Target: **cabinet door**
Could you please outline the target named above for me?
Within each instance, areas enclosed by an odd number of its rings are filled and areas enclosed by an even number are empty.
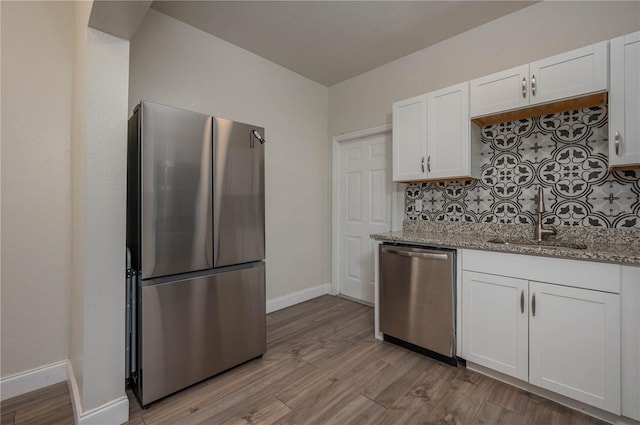
[[[525,381],[528,377],[528,282],[525,280],[467,271],[463,271],[462,284],[463,357],[468,360]]]
[[[530,383],[616,414],[620,414],[620,304],[619,295],[609,293],[535,282],[530,282],[531,309],[530,322],[530,364],[529,379]]]
[[[427,130],[426,95],[423,95],[393,103],[393,181],[405,181],[418,180],[426,178],[426,134]]]
[[[640,114],[640,32],[631,34],[613,39],[611,43],[610,71],[611,75],[609,97],[609,136],[610,146],[609,150],[610,166],[636,165],[640,163]]]
[[[600,91],[606,91],[608,86],[607,64],[608,54],[608,43],[606,41],[533,62],[529,65],[530,77],[530,105],[538,104]]]
[[[469,83],[465,82],[447,88],[427,93],[427,174],[429,179],[458,177],[470,175],[470,169],[469,96]]]
[[[524,107],[529,105],[528,90],[529,65],[524,65],[472,80],[470,83],[470,114],[472,118]]]

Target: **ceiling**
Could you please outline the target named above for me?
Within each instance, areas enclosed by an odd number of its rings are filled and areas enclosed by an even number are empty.
[[[161,1],[155,0],[150,7],[258,55],[326,86],[331,86],[475,27],[535,3],[530,1]]]

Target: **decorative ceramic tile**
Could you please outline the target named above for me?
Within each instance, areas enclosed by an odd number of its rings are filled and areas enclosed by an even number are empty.
[[[572,226],[618,227],[640,227],[640,170],[609,172],[608,167],[608,133],[607,108],[603,106],[581,109],[487,126],[481,129],[482,148],[480,153],[483,161],[479,180],[412,184],[406,188],[405,205],[406,219],[414,220],[483,223],[531,224],[535,222],[538,185],[543,187],[546,212],[543,220],[545,224]],[[422,212],[415,209],[415,200],[423,200]]]

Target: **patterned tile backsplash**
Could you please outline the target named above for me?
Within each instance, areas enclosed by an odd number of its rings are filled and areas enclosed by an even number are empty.
[[[608,127],[606,106],[599,106],[482,127],[481,131],[482,151],[481,179],[471,181],[427,182],[408,185],[405,194],[405,215],[408,220],[490,223],[531,224],[535,223],[537,187],[543,186],[546,211],[543,222],[547,224],[578,226],[619,227],[640,227],[640,169],[609,172],[608,167]],[[416,211],[415,201],[421,199],[423,206],[422,211]]]

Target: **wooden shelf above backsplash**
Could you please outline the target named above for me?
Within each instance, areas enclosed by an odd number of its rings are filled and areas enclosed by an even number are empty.
[[[603,92],[577,98],[573,98],[561,101],[539,105],[507,112],[475,118],[471,120],[482,126],[490,125],[513,121],[521,119],[557,113],[571,110],[603,105],[607,104],[607,92]]]

